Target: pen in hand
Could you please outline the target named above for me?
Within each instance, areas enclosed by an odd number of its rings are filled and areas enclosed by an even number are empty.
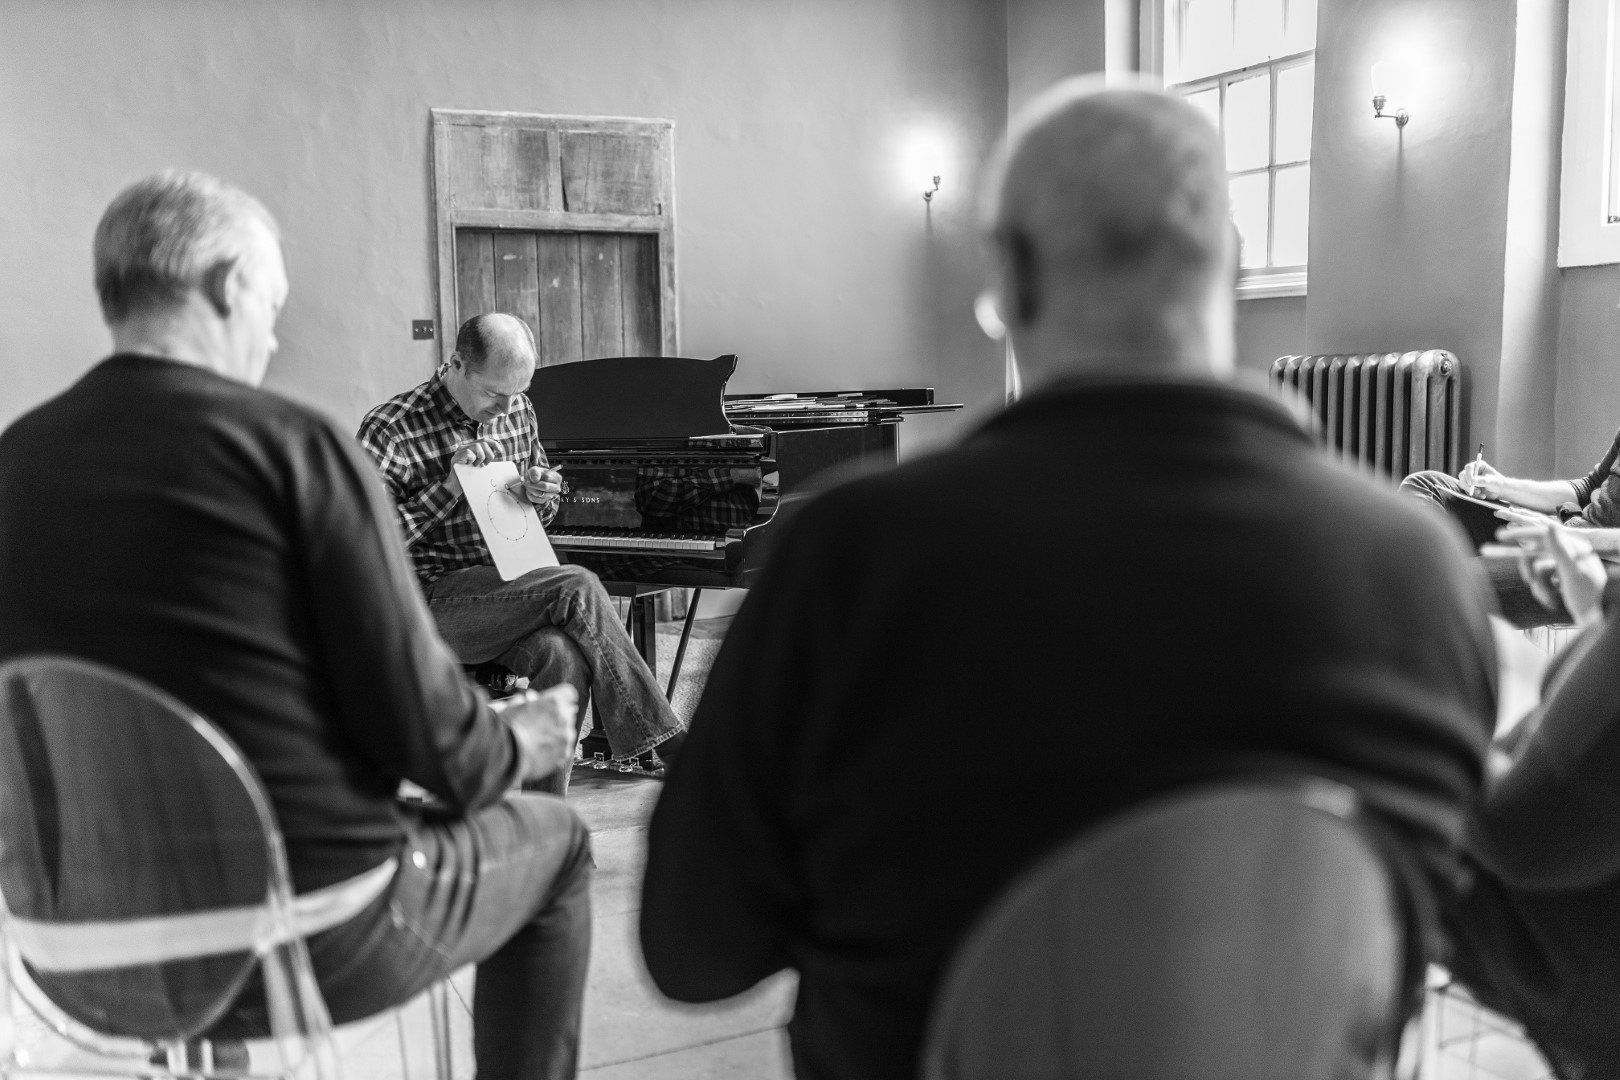
[[[1470,494],[1477,495],[1479,490],[1478,479],[1478,466],[1483,464],[1483,452],[1485,443],[1481,442],[1478,447],[1474,464],[1475,468],[1473,472],[1470,476]]]

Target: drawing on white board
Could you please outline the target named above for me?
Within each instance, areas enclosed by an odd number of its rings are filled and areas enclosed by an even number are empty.
[[[512,580],[536,568],[560,565],[532,504],[517,487],[519,480],[517,466],[508,460],[480,466],[454,465],[468,505],[489,549],[496,568],[503,580]]]

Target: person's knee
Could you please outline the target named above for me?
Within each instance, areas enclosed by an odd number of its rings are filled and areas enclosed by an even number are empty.
[[[533,688],[540,689],[566,682],[574,686],[583,697],[590,687],[590,667],[583,652],[573,638],[560,628],[553,626],[545,626],[536,630],[524,644],[529,657],[528,674]]]
[[[1450,490],[1454,482],[1449,474],[1435,470],[1424,470],[1405,476],[1399,487],[1400,494],[1433,500],[1442,491]]]
[[[558,866],[553,893],[559,893],[571,887],[587,887],[594,864],[589,828],[572,808],[561,799],[552,796],[523,793],[507,796],[507,806],[518,818],[519,846],[535,849],[550,848]]]

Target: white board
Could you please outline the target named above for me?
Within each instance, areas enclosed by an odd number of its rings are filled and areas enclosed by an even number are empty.
[[[512,580],[540,567],[557,566],[559,562],[533,506],[521,493],[515,494],[508,489],[520,481],[516,465],[508,460],[480,466],[458,464],[454,466],[466,500],[490,551],[496,568],[503,580]]]

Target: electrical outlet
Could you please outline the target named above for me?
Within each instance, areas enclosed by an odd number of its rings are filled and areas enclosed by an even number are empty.
[[[418,341],[433,340],[435,336],[435,325],[432,319],[412,320],[411,328],[412,340]]]

